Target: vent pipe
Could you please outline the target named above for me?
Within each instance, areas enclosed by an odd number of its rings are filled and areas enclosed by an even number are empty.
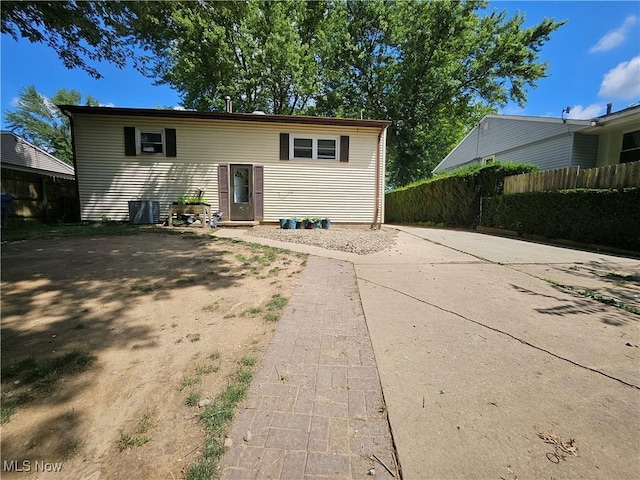
[[[225,109],[226,113],[232,113],[232,103],[231,98],[230,96],[226,96],[225,99],[226,103],[226,107]]]
[[[607,103],[607,106],[606,115],[610,115],[612,112],[612,103]]]

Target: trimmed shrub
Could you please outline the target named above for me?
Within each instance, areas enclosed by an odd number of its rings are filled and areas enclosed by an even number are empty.
[[[489,165],[469,167],[393,190],[385,194],[385,222],[394,223],[419,223],[423,222],[463,227],[474,227],[479,223],[480,198],[502,194],[504,186],[504,177],[536,171],[538,166],[533,165],[506,163],[494,163]]]
[[[612,247],[634,251],[640,251],[640,187],[616,190],[602,190],[580,189],[551,192],[537,192],[487,198],[483,198],[481,225],[512,230],[519,233],[538,235],[551,239],[560,239]]]

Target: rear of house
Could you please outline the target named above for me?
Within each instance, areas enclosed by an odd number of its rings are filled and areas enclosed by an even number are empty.
[[[385,153],[387,121],[253,114],[223,113],[74,106],[59,106],[72,120],[75,159],[82,220],[99,220],[105,217],[122,221],[128,220],[128,201],[149,200],[159,202],[161,219],[167,218],[169,206],[181,197],[203,190],[207,203],[224,212],[225,220],[249,220],[272,222],[288,217],[329,217],[333,222],[371,223],[384,217],[383,204]]]

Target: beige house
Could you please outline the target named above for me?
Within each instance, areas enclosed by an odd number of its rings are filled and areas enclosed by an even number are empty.
[[[278,222],[280,218],[301,217],[328,217],[334,222],[357,223],[379,223],[384,217],[384,182],[387,121],[276,115],[185,111],[77,106],[60,105],[60,109],[71,119],[75,161],[82,220],[99,220],[104,217],[122,221],[129,220],[128,202],[139,200],[158,201],[162,220],[167,217],[170,205],[181,197],[203,189],[207,203],[224,212],[224,220]]]

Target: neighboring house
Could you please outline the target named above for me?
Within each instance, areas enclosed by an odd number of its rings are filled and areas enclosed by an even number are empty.
[[[257,112],[253,114],[76,106],[60,105],[60,110],[71,118],[74,143],[74,151],[82,220],[98,220],[104,217],[125,222],[128,218],[128,201],[149,200],[159,202],[161,219],[167,218],[170,205],[181,197],[203,189],[205,201],[224,212],[224,220],[276,222],[282,217],[330,217],[333,222],[368,223],[384,218],[383,203],[386,133],[389,121],[274,115]]]
[[[588,168],[640,160],[640,105],[636,105],[614,113],[610,113],[590,120],[576,120],[555,118],[502,115],[486,115],[443,160],[432,172],[436,174],[456,169],[463,166],[499,161],[536,164],[542,171],[573,166]]]
[[[2,192],[13,195],[10,215],[25,218],[36,218],[46,221],[73,221],[77,213],[77,206],[74,168],[66,163],[10,131],[1,131],[0,153],[1,169],[1,184]]]

